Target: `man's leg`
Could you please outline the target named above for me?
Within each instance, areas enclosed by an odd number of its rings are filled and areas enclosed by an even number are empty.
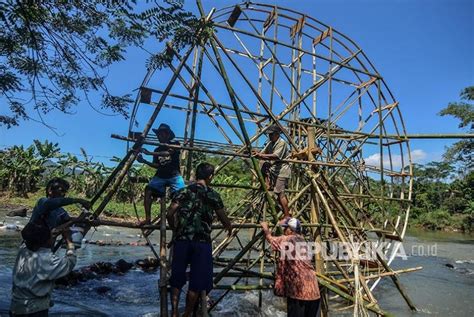
[[[318,312],[320,303],[320,299],[316,299],[318,300],[306,301],[305,302],[305,312],[304,317],[317,317]]]
[[[213,271],[212,252],[212,247],[211,243],[194,241],[192,242],[191,264],[189,289],[186,306],[186,311],[189,315],[186,314],[182,316],[190,316],[193,311],[202,291],[206,291],[208,293],[212,288],[213,283],[212,278]]]
[[[172,288],[172,317],[176,317],[180,315],[178,311],[180,292],[182,287],[186,282],[186,269],[188,265],[189,247],[189,241],[175,241],[173,247],[173,255],[171,267],[171,275],[169,283]]]
[[[165,180],[155,176],[151,180],[147,186],[145,190],[144,206],[145,214],[145,222],[143,223],[149,224],[151,221],[151,206],[153,201],[156,197],[160,198],[165,196],[166,184]]]
[[[145,189],[144,205],[145,215],[145,223],[148,224],[151,222],[151,211],[152,197],[153,193],[151,189],[147,187]]]
[[[284,192],[280,192],[282,193],[278,194],[280,204],[282,207],[284,213],[284,217],[287,218],[291,216],[290,213],[290,211],[288,205],[288,200]]]
[[[305,317],[305,315],[304,304],[299,300],[287,297],[287,316],[290,317]]]
[[[278,177],[275,182],[274,189],[274,193],[278,195],[278,200],[284,214],[284,218],[290,217],[290,211],[288,205],[288,200],[285,193],[285,190],[287,186],[288,179],[284,178]]]
[[[178,191],[186,186],[183,177],[180,175],[175,176],[175,177],[168,179],[167,184],[170,188],[171,192],[171,196],[172,195]]]
[[[179,305],[179,301],[181,290],[181,289],[174,287],[172,288],[171,289],[171,303],[172,313],[172,317],[179,317],[179,310],[178,312]]]
[[[197,303],[198,297],[199,299],[200,292],[189,290],[188,291],[186,301],[186,306],[185,311],[183,315],[183,317],[188,317],[192,316],[194,309]]]

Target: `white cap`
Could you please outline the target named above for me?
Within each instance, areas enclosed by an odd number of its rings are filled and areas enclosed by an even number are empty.
[[[284,227],[288,227],[294,232],[298,232],[298,234],[301,230],[301,224],[299,220],[295,218],[288,218],[285,223],[280,226]]]

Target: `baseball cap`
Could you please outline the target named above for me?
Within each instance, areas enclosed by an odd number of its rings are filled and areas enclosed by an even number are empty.
[[[284,227],[288,227],[294,232],[295,232],[299,233],[301,230],[301,224],[299,220],[295,218],[289,218],[280,226]]]

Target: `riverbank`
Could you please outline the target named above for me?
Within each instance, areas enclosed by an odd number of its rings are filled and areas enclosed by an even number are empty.
[[[434,215],[426,213],[427,216],[409,220],[409,228],[414,230],[419,229],[430,231],[455,232],[471,233],[464,228],[474,228],[474,225],[467,226],[465,224],[470,221],[474,223],[474,216],[469,214],[463,215],[450,215],[434,213]],[[140,218],[144,218],[144,209],[140,201],[135,206],[131,203],[117,202],[112,199],[107,206],[103,214],[106,218],[117,220],[136,221],[135,207]],[[12,197],[4,193],[0,192],[0,211],[14,210],[21,208],[26,208],[29,216],[33,208],[39,198],[44,197],[43,188],[33,193],[29,193],[28,197]],[[67,206],[65,209],[72,215],[79,215],[81,211],[77,206]],[[152,204],[152,212],[155,216],[159,214],[159,208],[158,204]],[[70,197],[75,197],[74,193],[70,193]]]
[[[397,316],[474,316],[474,308],[471,301],[474,296],[474,236],[458,233],[434,232],[412,229],[407,232],[403,246],[407,258],[396,258],[392,265],[394,269],[422,266],[424,270],[399,276],[403,285],[420,312],[411,312],[389,278],[383,278],[374,293],[381,307]],[[110,274],[101,278],[88,280],[71,287],[62,287],[54,290],[55,305],[51,311],[51,315],[72,316],[158,316],[159,309],[158,290],[159,270],[147,271],[133,268],[125,274]],[[102,226],[85,236],[90,241],[103,241],[109,245],[85,244],[78,252],[78,260],[77,269],[83,268],[100,261],[116,262],[121,259],[131,262],[152,256],[149,247],[131,243],[142,240],[138,230]],[[258,292],[233,292],[219,304],[215,316],[268,316],[275,317],[286,316],[285,302],[268,291],[263,294],[263,310],[258,310]],[[20,238],[19,232],[12,230],[0,230],[0,308],[0,316],[7,316],[11,287],[11,276]],[[28,219],[16,217],[12,218],[0,213],[0,218],[10,224],[23,225]],[[151,243],[158,243],[158,235],[151,235]],[[124,245],[114,245],[112,241],[123,241]],[[331,316],[347,316],[347,314],[336,313]]]

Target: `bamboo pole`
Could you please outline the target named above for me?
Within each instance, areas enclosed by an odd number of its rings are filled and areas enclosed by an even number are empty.
[[[409,273],[421,270],[424,268],[420,266],[419,267],[404,269],[391,271],[389,272],[385,272],[377,274],[372,274],[364,277],[366,280],[377,279],[381,277],[386,277],[388,276],[401,274],[405,273]],[[354,278],[351,278],[347,279],[339,279],[338,282],[350,282],[354,281]]]
[[[191,149],[194,145],[195,131],[196,126],[197,112],[197,108],[199,97],[200,80],[202,72],[203,56],[203,48],[199,48],[199,54],[197,66],[197,78],[194,77],[192,78],[194,87],[191,87],[195,90],[189,90],[190,94],[193,93],[192,109],[191,118],[190,137],[189,142]],[[186,178],[189,179],[191,175],[192,164],[193,156],[193,152],[189,150],[186,165]]]
[[[121,184],[128,171],[137,157],[138,153],[142,146],[143,141],[139,139],[134,145],[130,151],[130,155],[125,159],[123,164],[119,164],[117,168],[117,172],[113,173],[116,177],[111,188],[93,214],[95,218],[100,215],[116,192]],[[178,77],[178,75],[194,48],[190,47],[184,56],[185,56],[177,68],[167,86],[164,93],[159,100],[158,104],[147,123],[141,135],[144,139],[149,132],[159,113],[167,97],[167,95],[171,90]],[[105,183],[111,184],[111,176]]]
[[[161,220],[160,227],[160,316],[168,317],[168,296],[167,292],[168,284],[168,265],[166,257],[167,255],[166,229],[166,228],[166,195],[160,199]]]
[[[244,122],[240,113],[238,105],[235,96],[234,91],[231,85],[219,53],[215,44],[216,36],[210,42],[218,63],[221,73],[220,73],[223,79],[229,94],[230,99],[236,113],[241,130],[243,136],[245,141],[248,153],[252,153],[252,147],[251,142],[246,130]],[[261,186],[265,193],[270,211],[270,212],[273,217],[275,222],[277,222],[276,212],[274,202],[267,189],[266,184],[260,169],[257,159],[252,156],[250,159],[254,169],[257,175],[257,178]]]

